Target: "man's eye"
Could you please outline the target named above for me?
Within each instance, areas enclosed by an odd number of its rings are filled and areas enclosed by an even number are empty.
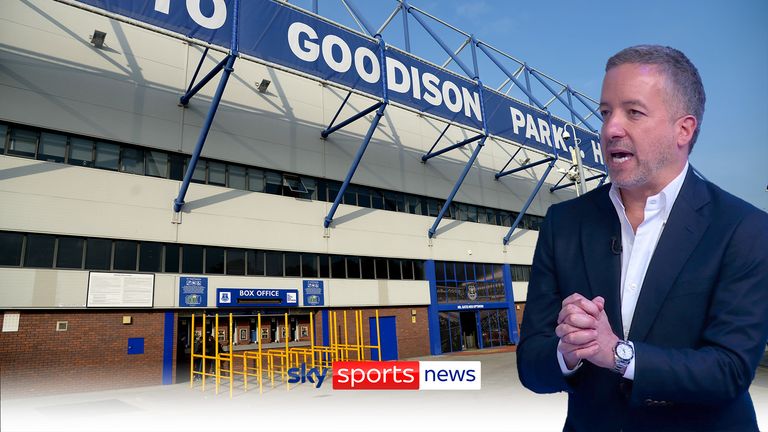
[[[629,111],[630,116],[635,117],[639,117],[645,114],[640,111],[632,109],[631,109]]]

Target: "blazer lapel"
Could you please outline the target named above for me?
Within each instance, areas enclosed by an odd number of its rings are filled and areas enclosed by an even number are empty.
[[[687,260],[699,242],[710,222],[710,218],[702,209],[709,201],[709,195],[702,181],[690,169],[673,207],[648,267],[631,325],[629,340],[644,341],[669,291]]]
[[[606,186],[603,193],[594,195],[593,202],[599,209],[596,218],[583,221],[581,225],[581,243],[589,285],[594,296],[602,296],[605,300],[605,310],[614,331],[618,334],[622,334],[620,283],[621,273],[621,255],[613,252],[614,246],[612,242],[616,241],[621,245],[621,226],[615,209],[609,198],[608,193],[610,186]]]

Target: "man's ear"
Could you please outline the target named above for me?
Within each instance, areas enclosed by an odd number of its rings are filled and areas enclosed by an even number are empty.
[[[677,144],[679,148],[684,146],[689,147],[698,123],[696,119],[693,115],[687,115],[682,117],[676,121],[677,139]]]

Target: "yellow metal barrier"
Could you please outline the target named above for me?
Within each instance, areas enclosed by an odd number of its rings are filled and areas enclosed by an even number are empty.
[[[311,368],[319,367],[332,369],[335,362],[352,360],[366,361],[365,349],[377,349],[379,361],[381,354],[379,311],[375,310],[377,345],[365,344],[363,310],[354,310],[354,338],[349,338],[350,324],[346,309],[342,314],[340,325],[337,311],[330,311],[329,316],[329,346],[315,345],[314,313],[310,313],[309,346],[290,346],[288,313],[284,313],[284,348],[263,350],[261,332],[261,314],[257,314],[257,325],[258,331],[257,350],[243,350],[237,355],[234,350],[235,324],[232,313],[228,314],[229,321],[227,352],[221,351],[219,339],[219,314],[215,314],[212,335],[207,334],[208,318],[207,314],[202,314],[202,334],[199,342],[194,336],[196,330],[194,313],[191,322],[193,335],[190,350],[190,388],[194,388],[195,383],[199,377],[201,391],[205,391],[207,378],[215,378],[215,394],[219,393],[222,378],[228,380],[230,398],[233,397],[236,381],[241,382],[243,391],[248,391],[249,379],[257,379],[259,387],[259,394],[263,393],[263,384],[266,374],[273,389],[277,376],[289,391],[288,372],[291,368],[299,367],[303,363]],[[340,333],[343,328],[343,344]]]

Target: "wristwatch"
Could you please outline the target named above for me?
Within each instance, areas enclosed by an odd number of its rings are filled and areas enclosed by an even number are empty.
[[[626,341],[620,339],[614,347],[614,359],[615,363],[613,369],[613,371],[623,376],[629,364],[634,357],[634,349],[632,345]]]

